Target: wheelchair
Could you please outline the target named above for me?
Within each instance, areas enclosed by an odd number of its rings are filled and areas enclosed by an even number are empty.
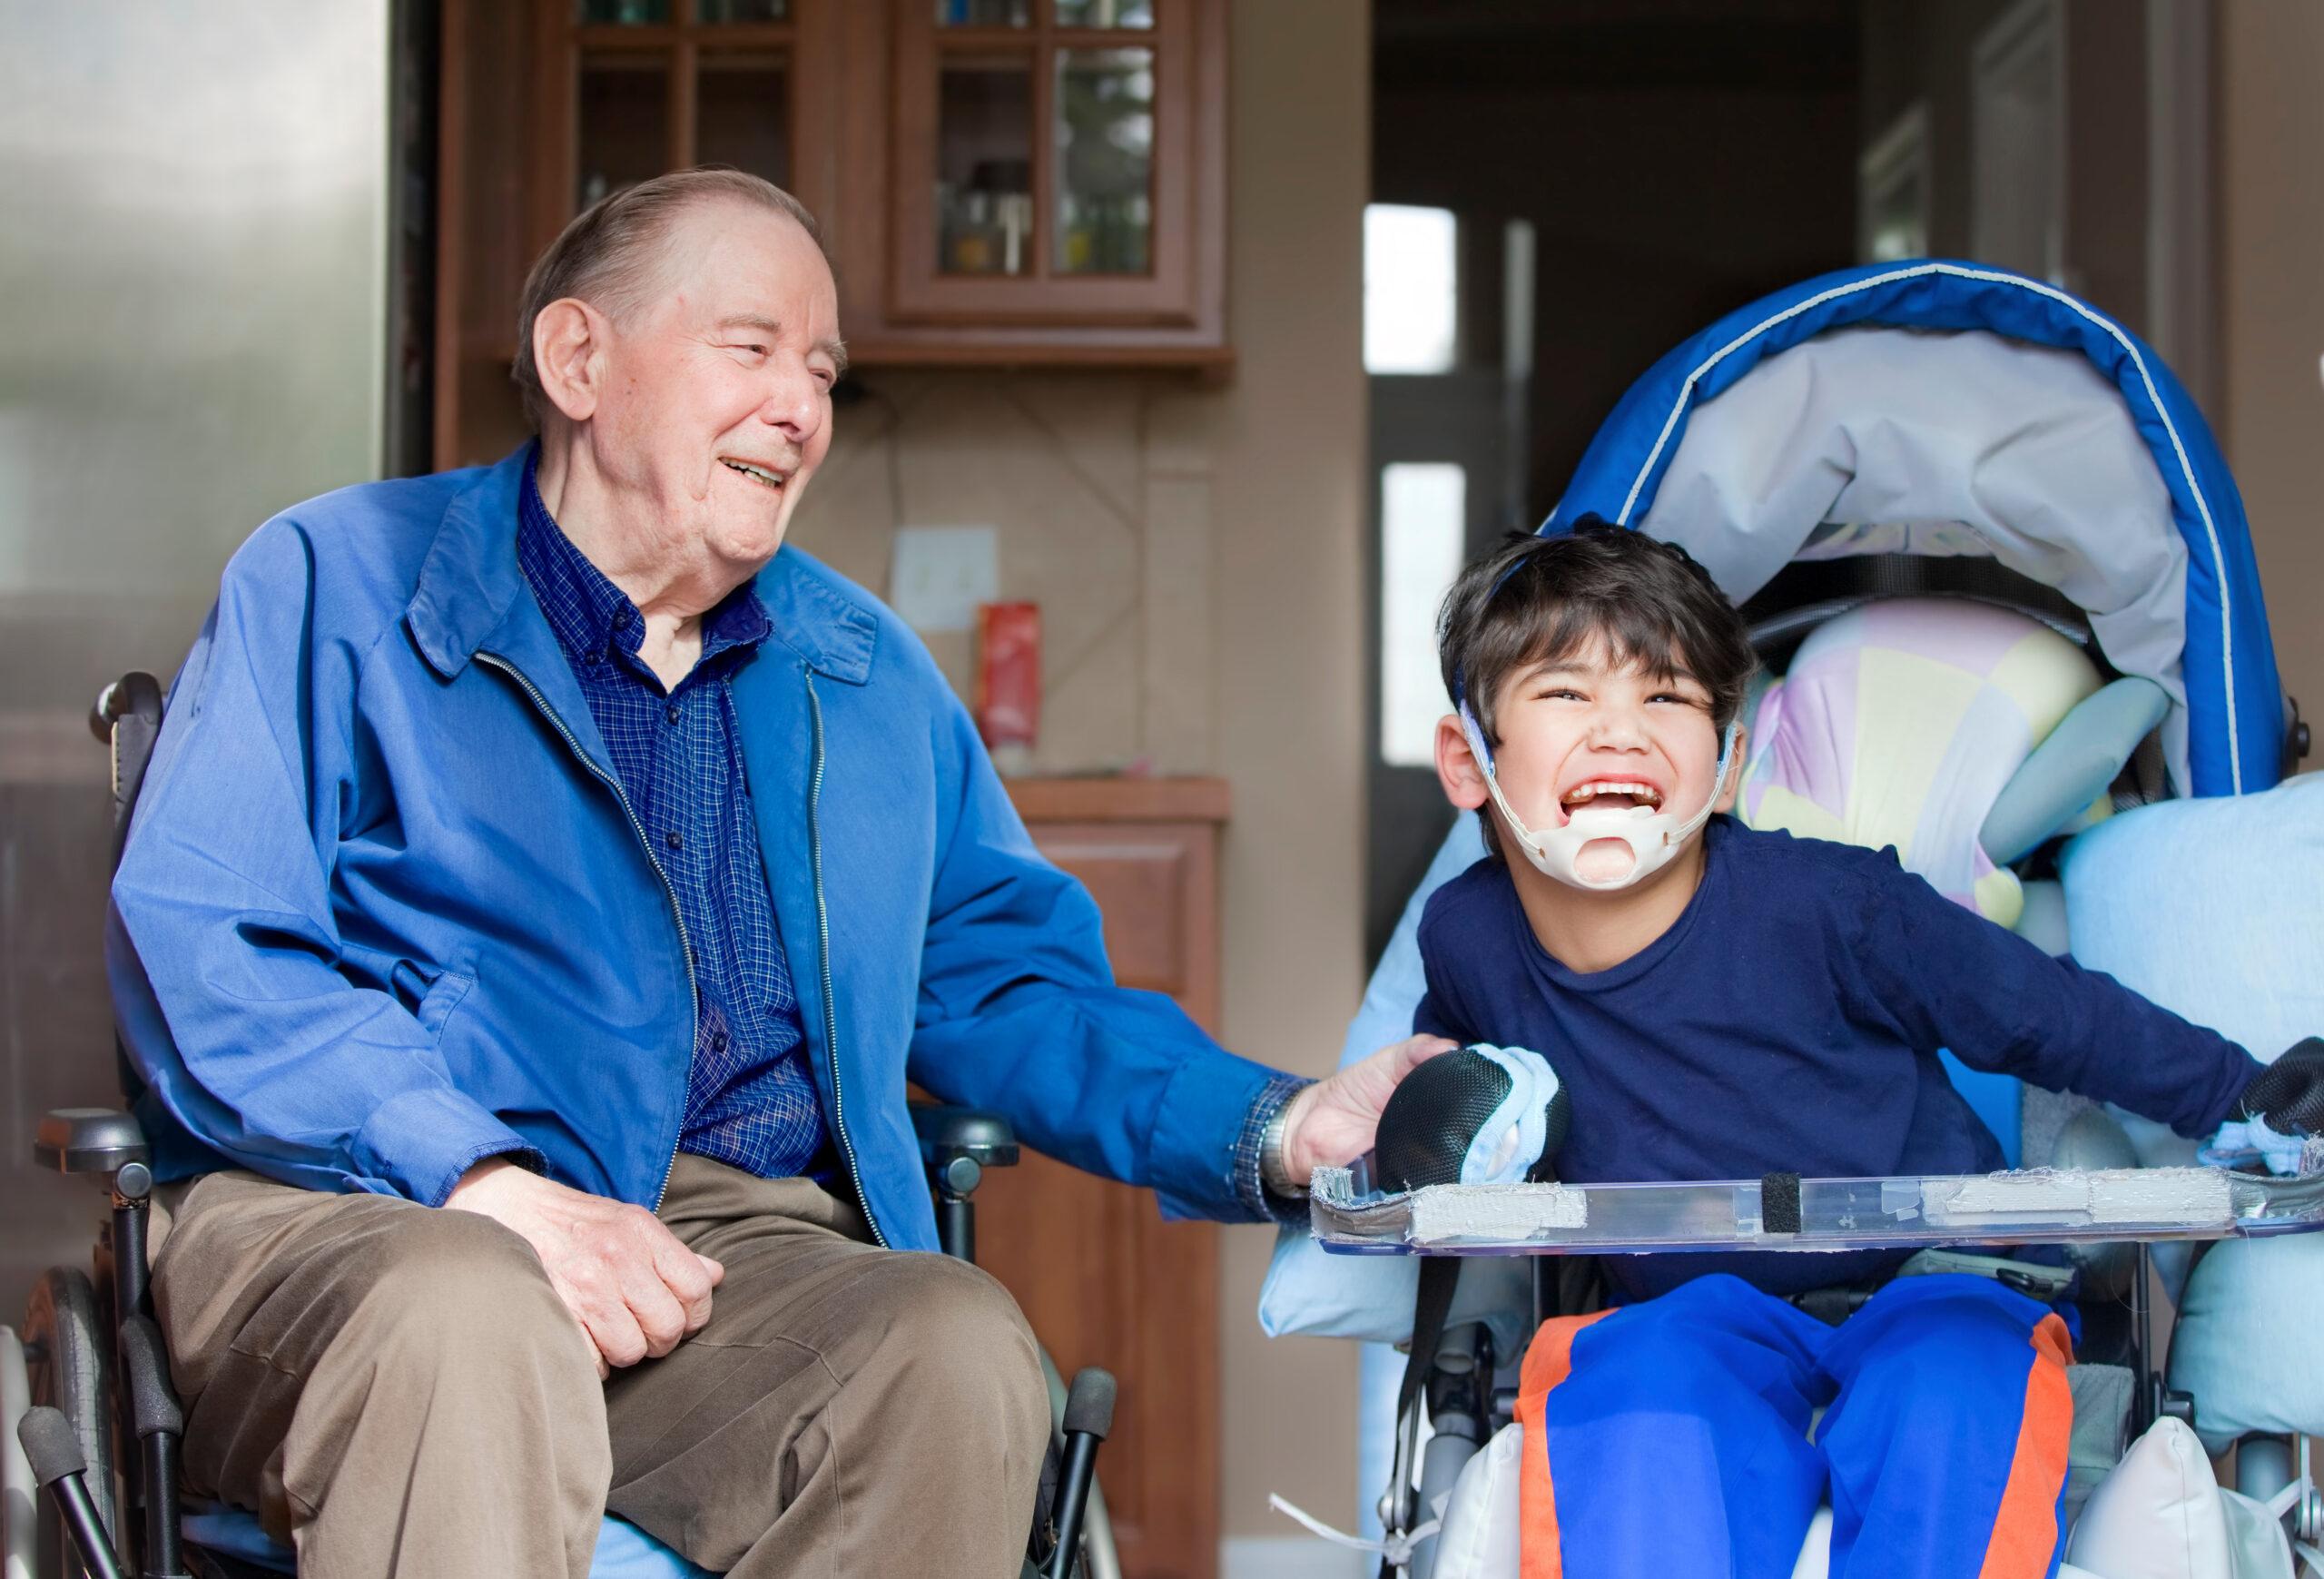
[[[184,1422],[150,1298],[146,1244],[153,1179],[146,1140],[134,1117],[108,1109],[54,1110],[40,1121],[32,1151],[36,1165],[86,1179],[104,1191],[110,1214],[96,1240],[93,1271],[53,1267],[35,1284],[22,1328],[0,1334],[0,1579],[104,1579],[115,1573],[152,1579],[267,1579],[296,1572],[294,1557],[241,1509],[185,1504],[177,1487]],[[1112,1528],[1093,1467],[1098,1446],[1110,1430],[1116,1383],[1104,1370],[1083,1369],[1068,1387],[1045,1348],[1041,1357],[1051,1397],[1052,1447],[1023,1567],[1024,1579],[1121,1579]],[[943,1253],[975,1261],[974,1194],[987,1169],[1015,1165],[1020,1148],[1006,1119],[977,1110],[915,1101],[911,1113],[933,1198]],[[117,865],[162,717],[163,695],[153,676],[133,672],[104,689],[90,715],[91,731],[112,751],[113,861]],[[606,1515],[591,1570],[593,1579],[706,1579],[706,1572],[617,1516]],[[118,1050],[125,1090],[132,1082],[125,1055]]]

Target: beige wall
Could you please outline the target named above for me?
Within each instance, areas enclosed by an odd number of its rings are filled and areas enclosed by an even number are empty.
[[[2224,0],[2218,15],[2219,247],[2216,265],[2221,290],[2223,410],[2213,415],[2249,513],[2284,685],[2311,719],[2324,715],[2324,385],[2319,384],[2319,355],[2324,355],[2324,190],[2316,171],[2324,151],[2324,6],[2260,0]]]
[[[884,588],[897,525],[998,526],[1002,593],[1042,603],[1046,698],[1038,772],[1109,766],[1145,757],[1161,771],[1222,773],[1235,792],[1223,870],[1226,1041],[1249,1056],[1310,1073],[1327,1070],[1362,987],[1363,765],[1361,609],[1366,396],[1360,359],[1360,214],[1369,189],[1369,6],[1343,0],[1255,0],[1233,6],[1231,314],[1240,366],[1228,388],[1204,390],[1183,377],[1111,374],[872,374],[876,398],[843,410],[832,458],[801,511],[796,540],[875,590]],[[1224,1530],[1228,1536],[1297,1534],[1265,1506],[1270,1489],[1338,1520],[1354,1517],[1355,1348],[1348,1344],[1262,1338],[1253,1313],[1272,1234],[1242,1227],[1223,1236]],[[964,691],[973,659],[969,637],[936,636],[931,647]]]
[[[1226,870],[1226,1029],[1241,1048],[1298,1070],[1327,1069],[1362,986],[1364,752],[1361,570],[1368,397],[1361,367],[1361,211],[1369,188],[1370,5],[1347,0],[1244,0],[1235,10],[1232,323],[1244,360],[1238,382],[1214,404],[1219,492],[1217,596],[1220,757],[1236,781],[1236,812]],[[1345,1343],[1260,1339],[1252,1313],[1269,1239],[1263,1229],[1228,1234],[1223,1307],[1227,1381],[1226,1533],[1294,1534],[1265,1504],[1270,1487],[1326,1515],[1354,1506],[1355,1347]]]

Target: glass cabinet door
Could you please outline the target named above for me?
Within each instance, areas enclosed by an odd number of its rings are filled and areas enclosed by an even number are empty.
[[[896,6],[895,163],[889,311],[896,320],[1177,323],[1190,313],[1194,215],[1191,126],[1196,114],[1196,0],[890,0]]]
[[[734,166],[788,188],[793,180],[797,81],[793,0],[537,0],[563,9],[562,30],[574,61],[570,124],[573,212],[622,188],[669,170],[712,163]]]

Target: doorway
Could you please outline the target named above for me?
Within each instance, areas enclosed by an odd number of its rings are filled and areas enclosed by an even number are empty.
[[[1722,313],[1780,286],[1856,261],[1860,47],[1857,4],[1837,0],[1374,0],[1373,203],[1366,229],[1366,291],[1383,290],[1380,325],[1403,324],[1405,342],[1383,348],[1367,311],[1374,520],[1369,559],[1371,702],[1366,943],[1375,960],[1453,817],[1420,743],[1422,717],[1447,707],[1435,671],[1433,610],[1454,568],[1447,549],[1457,517],[1460,561],[1545,518],[1594,430],[1629,386],[1665,350]]]

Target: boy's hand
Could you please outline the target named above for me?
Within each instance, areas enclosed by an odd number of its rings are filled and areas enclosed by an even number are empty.
[[[1382,1110],[1399,1083],[1419,1064],[1460,1045],[1443,1037],[1417,1035],[1384,1048],[1315,1085],[1303,1089],[1293,1100],[1285,1112],[1283,1146],[1285,1171],[1295,1179],[1305,1182],[1318,1167],[1343,1167],[1372,1148]]]
[[[2239,1102],[2238,1115],[2246,1120],[2258,1120],[2278,1134],[2294,1138],[2324,1134],[2324,1039],[2309,1037],[2291,1047],[2250,1081]]]

